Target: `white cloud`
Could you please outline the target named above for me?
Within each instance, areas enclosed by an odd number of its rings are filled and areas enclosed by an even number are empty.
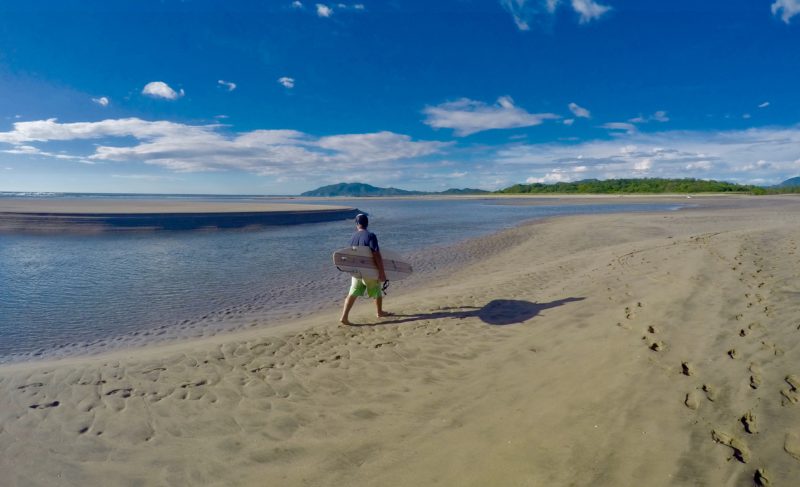
[[[292,3],[292,7],[294,8],[301,9],[303,8],[303,4],[298,0],[294,0]]]
[[[277,80],[283,87],[290,89],[295,87],[295,79],[290,77],[282,77]]]
[[[117,179],[126,179],[137,180],[152,181],[177,180],[181,180],[178,178],[168,176],[149,174],[112,174],[111,177]]]
[[[568,107],[569,107],[570,111],[576,116],[574,117],[583,118],[591,118],[590,111],[580,106],[573,102],[574,103],[569,103]]]
[[[800,165],[797,161],[800,154],[800,125],[786,128],[764,128],[715,132],[697,131],[669,131],[665,132],[621,134],[611,140],[598,140],[572,144],[554,143],[509,145],[499,149],[491,156],[493,173],[500,177],[527,172],[539,181],[641,177],[645,172],[648,177],[699,177],[745,183],[758,184],[757,180],[776,183],[800,173]],[[574,169],[579,166],[585,166],[579,175]]]
[[[110,102],[109,98],[102,96],[103,97],[95,98],[90,99],[95,103],[103,107],[107,107],[108,106]]]
[[[747,113],[744,113],[742,116],[742,118],[746,120],[751,118],[751,114]]]
[[[647,123],[651,121],[663,122],[667,122],[671,119],[667,115],[667,111],[660,110],[649,116],[639,116],[628,120],[628,122],[635,123]]]
[[[323,18],[327,18],[332,16],[333,12],[333,9],[323,4],[316,4],[316,11],[318,16]]]
[[[576,119],[569,118],[571,119],[564,119],[562,122],[564,125],[571,126],[574,124],[575,120]]]
[[[160,98],[170,100],[174,100],[185,95],[183,89],[177,92],[164,82],[160,81],[153,81],[145,85],[142,91],[142,94],[155,98]]]
[[[572,0],[571,2],[573,9],[580,15],[579,19],[580,23],[587,23],[593,20],[598,19],[611,10],[611,7],[598,4],[598,3],[593,0]]]
[[[770,102],[766,101],[758,105],[758,108],[765,108],[769,106],[770,106]]]
[[[650,170],[653,166],[652,159],[648,158],[643,158],[638,161],[634,162],[633,166],[633,170],[637,172],[646,172]]]
[[[657,121],[660,122],[667,122],[670,120],[667,116],[665,111],[657,111],[651,116],[651,120]]]
[[[220,79],[219,81],[218,79],[218,84],[224,87],[229,91],[234,91],[237,87],[236,83],[225,81]]]
[[[0,142],[13,145],[9,151],[31,155],[47,155],[61,159],[61,154],[45,153],[30,144],[58,141],[93,140],[93,152],[87,156],[69,156],[65,157],[94,161],[137,161],[160,166],[179,172],[238,170],[259,174],[281,175],[336,174],[390,167],[394,162],[417,159],[440,152],[450,144],[436,141],[414,141],[407,135],[385,132],[314,137],[294,130],[260,130],[230,135],[223,134],[219,125],[191,125],[162,121],[153,122],[131,118],[127,119],[111,119],[98,122],[58,123],[55,119],[15,123],[12,131],[0,133]],[[133,144],[123,145],[128,138],[136,139]]]
[[[36,147],[28,145],[15,145],[12,149],[0,150],[0,152],[14,155],[37,156],[65,160],[83,160],[84,158],[80,156],[76,156],[63,153],[56,153],[44,151]]]
[[[564,3],[560,0],[500,0],[500,4],[510,13],[518,29],[525,31],[530,30],[532,22],[539,19],[551,19],[556,12],[559,6]],[[600,18],[612,8],[610,7],[598,4],[595,0],[570,0],[569,5],[579,16],[579,23],[584,24]]]
[[[712,169],[713,165],[711,161],[703,160],[698,160],[700,161],[693,162],[686,164],[685,169],[689,171],[708,171]]]
[[[463,98],[457,101],[444,103],[436,106],[428,106],[423,111],[427,116],[424,123],[434,128],[453,128],[457,136],[465,136],[486,130],[515,128],[539,125],[548,119],[556,119],[561,117],[550,113],[533,114],[515,106],[511,97],[499,97],[495,105],[488,105],[482,102]]]
[[[637,131],[636,126],[630,123],[620,122],[609,122],[600,126],[603,128],[614,131],[624,131],[629,134],[633,134]]]
[[[359,10],[365,10],[365,6],[362,4],[354,4],[353,7],[354,9]]]
[[[787,25],[794,16],[800,14],[800,0],[776,0],[771,6],[772,15],[778,15],[779,11],[781,12],[781,18]]]
[[[530,30],[529,20],[538,13],[537,10],[531,8],[531,4],[536,2],[528,3],[528,0],[501,0],[501,4],[511,15],[518,29],[525,31]]]

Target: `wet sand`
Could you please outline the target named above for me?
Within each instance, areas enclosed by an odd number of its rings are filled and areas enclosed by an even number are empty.
[[[337,326],[337,307],[277,327],[57,361],[0,366],[0,477],[9,485],[355,485],[649,485],[792,485],[800,475],[800,264],[800,200],[793,198],[732,198],[723,205],[669,213],[572,216],[527,225],[466,244],[481,259],[431,276],[426,285],[402,287],[385,300],[395,317],[377,320],[370,303],[359,300],[352,315],[356,327]]]
[[[243,228],[251,226],[278,225],[332,221],[351,218],[357,214],[358,209],[341,206],[244,202],[212,202],[178,201],[173,202],[142,200],[67,198],[37,200],[17,198],[2,198],[0,202],[0,232],[23,232],[27,233],[70,232],[142,231],[149,230],[188,230],[222,228]]]

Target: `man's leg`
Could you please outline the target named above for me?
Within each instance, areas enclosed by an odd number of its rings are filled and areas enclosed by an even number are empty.
[[[382,317],[388,316],[391,314],[384,311],[383,312],[382,305],[382,296],[379,296],[375,299],[377,311],[377,315],[379,318]]]
[[[340,320],[341,323],[345,325],[350,325],[349,318],[349,313],[353,306],[357,298],[357,295],[348,295],[344,302],[343,311]]]

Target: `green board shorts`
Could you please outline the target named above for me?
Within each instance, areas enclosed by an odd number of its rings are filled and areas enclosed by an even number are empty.
[[[381,282],[375,279],[368,279],[352,277],[351,288],[350,286],[349,296],[364,296],[365,292],[369,297],[374,299],[380,297],[381,297]]]

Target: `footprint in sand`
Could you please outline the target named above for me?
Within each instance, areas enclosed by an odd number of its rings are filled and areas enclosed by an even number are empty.
[[[771,485],[768,476],[767,478],[766,469],[760,468],[755,471],[754,477],[754,482],[756,486],[762,487],[766,487]]]
[[[798,395],[798,390],[800,387],[800,378],[794,375],[788,375],[784,380],[789,384],[789,388],[784,389],[780,390],[781,394],[784,398],[782,405],[795,404],[800,402],[800,398]]]
[[[757,432],[756,418],[752,411],[749,411],[741,417],[740,420],[743,425],[746,432],[752,434],[756,434]]]
[[[690,376],[694,374],[693,366],[688,362],[682,362],[681,367],[681,373],[686,376]]]
[[[794,458],[795,460],[800,461],[800,435],[790,432],[786,434],[784,445],[784,451]]]
[[[52,402],[40,404],[34,404],[29,406],[30,409],[46,409],[56,407],[60,405],[60,401],[52,401]]]
[[[665,346],[663,342],[659,341],[657,341],[652,343],[649,347],[650,350],[657,352],[664,350]]]
[[[727,446],[733,450],[733,456],[742,463],[748,463],[751,455],[748,447],[743,441],[735,437],[716,430],[712,430],[712,438],[715,442]]]
[[[698,397],[697,391],[691,391],[693,392],[687,393],[685,398],[684,403],[687,407],[693,410],[697,410],[699,408],[700,404]]]
[[[702,389],[706,394],[707,399],[712,402],[713,402],[718,398],[718,394],[716,390],[712,386],[707,384],[703,384]]]

